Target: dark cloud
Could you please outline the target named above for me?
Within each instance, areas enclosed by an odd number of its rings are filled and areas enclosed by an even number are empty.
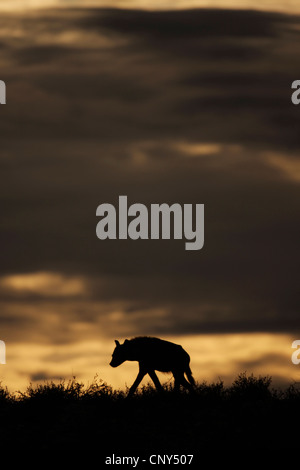
[[[8,17],[12,31],[17,28],[22,39],[16,40],[13,34],[5,39],[0,59],[7,67],[8,104],[3,109],[0,131],[3,137],[0,158],[2,176],[1,195],[3,199],[1,242],[3,249],[0,269],[2,278],[17,273],[54,272],[82,277],[89,287],[85,298],[86,306],[73,318],[65,299],[58,298],[62,318],[77,322],[79,317],[95,323],[102,313],[107,329],[118,328],[102,310],[93,308],[96,302],[119,302],[123,316],[118,327],[125,333],[144,331],[155,334],[209,332],[276,331],[292,332],[297,330],[299,210],[299,181],[293,168],[298,163],[300,111],[290,103],[291,82],[298,77],[299,18],[255,11],[203,10],[169,12],[156,12],[94,9],[44,12],[40,16]],[[99,241],[96,237],[96,207],[103,202],[116,203],[120,194],[128,195],[129,203],[205,203],[205,247],[199,252],[185,252],[183,241]],[[37,294],[5,292],[8,301],[37,303]],[[43,294],[42,311],[54,300]],[[188,149],[198,145],[204,147],[192,157]],[[3,310],[2,323],[8,325],[9,314]],[[205,149],[207,143],[216,145],[216,150]],[[163,310],[161,316],[152,316],[156,309]],[[32,327],[34,316],[27,320]]]
[[[252,37],[256,38],[273,37],[278,36],[277,25],[288,23],[288,17],[273,13],[259,12],[251,10],[246,11],[219,9],[204,9],[169,11],[152,11],[134,10],[104,9],[102,10],[95,10],[86,18],[81,19],[79,24],[87,28],[106,29],[119,33],[154,39],[172,39],[175,43],[183,38],[199,38],[232,37],[237,38]]]
[[[60,45],[42,45],[40,46],[33,46],[23,47],[16,51],[13,55],[14,59],[20,64],[26,66],[30,66],[36,64],[40,64],[52,62],[57,64],[60,60],[70,56],[72,52],[72,48]],[[76,53],[78,49],[74,49],[74,53]]]
[[[299,112],[290,102],[291,84],[298,72],[299,34],[297,27],[298,17],[262,12],[226,10],[201,10],[162,12],[127,10],[83,9],[41,13],[39,17],[27,15],[20,21],[17,16],[8,18],[11,30],[18,29],[20,39],[6,37],[7,48],[3,51],[3,59],[12,66],[5,69],[7,82],[10,83],[10,106],[7,123],[1,123],[4,135],[14,135],[17,125],[19,138],[57,138],[132,141],[143,139],[172,139],[175,135],[183,139],[224,141],[277,148],[299,148],[298,132]],[[30,104],[31,116],[26,114]]]

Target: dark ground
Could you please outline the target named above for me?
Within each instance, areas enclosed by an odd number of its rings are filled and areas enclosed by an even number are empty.
[[[24,394],[10,395],[5,387],[0,388],[0,449],[62,449],[67,450],[96,449],[99,463],[107,456],[116,455],[191,454],[198,455],[202,450],[235,449],[254,450],[258,449],[271,450],[282,448],[297,449],[299,440],[298,432],[300,419],[300,392],[296,385],[291,385],[282,391],[273,389],[270,377],[260,377],[248,376],[244,373],[239,375],[230,387],[225,387],[222,382],[211,384],[198,384],[194,395],[184,392],[177,394],[169,386],[161,396],[150,386],[143,387],[133,398],[126,399],[123,392],[113,390],[103,382],[96,379],[92,385],[86,388],[75,380],[56,384],[52,382],[34,387],[30,385]]]

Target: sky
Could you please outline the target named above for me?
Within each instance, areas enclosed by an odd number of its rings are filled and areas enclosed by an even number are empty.
[[[299,379],[299,369],[291,361],[292,341],[299,338],[299,256],[300,108],[291,103],[291,83],[299,78],[300,26],[296,2],[272,3],[276,12],[270,10],[270,2],[260,2],[260,12],[254,2],[193,3],[166,4],[166,10],[155,10],[155,2],[115,3],[124,8],[93,8],[74,2],[52,2],[52,8],[20,10],[17,0],[0,18],[0,78],[7,83],[7,105],[1,106],[0,133],[1,198],[0,337],[6,344],[6,365],[0,365],[0,381],[11,389],[22,389],[31,383],[74,377],[87,383],[97,377],[117,388],[131,385],[138,370],[134,362],[112,369],[108,366],[115,341],[139,335],[157,336],[182,344],[191,355],[191,367],[197,381],[222,379],[229,382],[241,372],[273,376],[275,382],[284,383]],[[205,204],[205,245],[201,251],[185,251],[183,240],[99,240],[96,236],[96,207],[105,202],[117,205],[119,195],[127,195],[129,203]],[[28,2],[28,6],[40,6],[38,2]]]
[[[17,10],[25,11],[29,9],[35,9],[56,7],[63,8],[78,7],[82,8],[91,7],[101,7],[135,9],[160,10],[189,9],[187,8],[223,8],[246,9],[267,10],[294,13],[300,13],[300,6],[298,0],[1,0],[0,9],[8,11]]]

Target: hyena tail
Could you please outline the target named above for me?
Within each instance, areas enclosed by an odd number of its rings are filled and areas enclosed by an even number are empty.
[[[195,386],[195,381],[193,377],[192,372],[189,365],[188,365],[185,371],[187,377],[191,385]]]

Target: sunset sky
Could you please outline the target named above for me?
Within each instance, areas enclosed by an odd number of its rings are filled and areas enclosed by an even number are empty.
[[[23,389],[31,383],[75,377],[88,384],[96,375],[117,389],[133,383],[138,365],[132,362],[115,369],[108,367],[115,340],[141,335],[153,335],[182,344],[191,356],[191,367],[197,381],[222,379],[229,383],[242,371],[272,376],[277,384],[300,379],[300,368],[291,363],[292,341],[300,338],[299,305],[300,107],[291,104],[291,83],[300,77],[300,1],[133,1],[101,2],[1,0],[0,7],[0,79],[7,83],[7,104],[0,107],[1,228],[0,299],[0,339],[6,342],[6,365],[0,365],[0,381],[11,390]],[[96,207],[105,202],[117,205],[119,195],[127,195],[129,203],[205,203],[205,245],[201,251],[185,251],[183,241],[151,240],[100,241],[96,236]]]
[[[79,7],[99,7],[156,10],[166,10],[196,8],[224,8],[247,9],[254,9],[276,11],[292,13],[300,13],[300,6],[298,0],[1,0],[0,9],[9,11],[14,10],[21,10],[36,9],[54,7],[66,8]]]

